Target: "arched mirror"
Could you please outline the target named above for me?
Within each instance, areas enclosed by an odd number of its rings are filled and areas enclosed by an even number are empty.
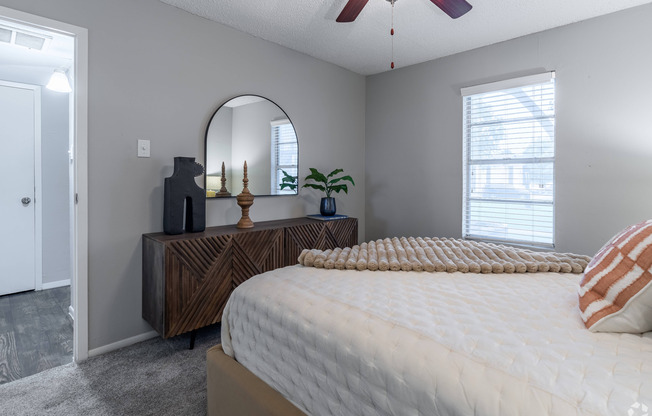
[[[248,187],[251,193],[258,196],[296,195],[298,191],[297,181],[298,167],[298,143],[294,126],[285,112],[273,102],[263,97],[252,95],[243,95],[231,99],[218,108],[212,117],[207,128],[205,147],[205,169],[206,173],[205,186],[207,198],[234,197],[243,190],[243,166],[246,160],[248,167]]]

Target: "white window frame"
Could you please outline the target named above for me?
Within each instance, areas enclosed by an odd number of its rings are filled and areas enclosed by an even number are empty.
[[[272,195],[294,195],[298,194],[298,180],[297,183],[297,189],[293,191],[290,189],[280,189],[280,183],[277,176],[277,171],[280,169],[286,170],[295,169],[298,176],[298,159],[297,164],[289,165],[285,165],[279,164],[278,151],[277,149],[278,145],[277,139],[278,135],[274,131],[282,126],[289,125],[294,130],[292,122],[288,118],[271,121],[271,189],[270,187]],[[296,140],[296,131],[295,133],[295,142]]]
[[[519,159],[493,159],[471,160],[471,133],[473,125],[470,120],[471,102],[474,96],[487,93],[504,91],[512,89],[551,83],[555,95],[555,71],[540,74],[463,88],[461,90],[463,101],[463,213],[462,229],[463,238],[543,248],[555,248],[555,164],[556,152],[555,139],[553,135],[553,156],[544,158],[530,157]],[[551,192],[552,202],[545,202],[550,205],[551,213],[549,227],[551,238],[547,241],[538,241],[534,236],[534,230],[529,238],[514,238],[497,236],[498,233],[482,232],[481,227],[473,227],[470,216],[472,215],[470,202],[472,201],[470,185],[471,181],[471,167],[486,164],[504,164],[506,168],[510,165],[518,162],[525,165],[539,163],[551,163],[552,188]],[[526,203],[532,206],[542,204],[534,199],[525,200],[508,200],[502,201],[506,206],[517,203],[521,204]],[[552,121],[556,127],[556,109],[552,115]],[[502,224],[509,230],[510,223],[506,222]],[[513,230],[518,227],[513,224]],[[556,136],[555,128],[552,133]]]

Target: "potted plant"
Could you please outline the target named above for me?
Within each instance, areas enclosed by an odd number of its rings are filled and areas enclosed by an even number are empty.
[[[327,175],[325,175],[314,168],[310,168],[311,174],[305,177],[305,181],[311,181],[316,183],[306,183],[301,187],[305,187],[317,189],[326,193],[326,197],[321,197],[320,210],[321,215],[326,216],[331,216],[335,214],[336,210],[335,198],[331,196],[332,192],[339,193],[341,190],[348,194],[348,185],[340,182],[347,181],[354,185],[355,185],[354,181],[351,176],[347,175],[334,178],[335,175],[343,172],[343,169],[336,169]]]

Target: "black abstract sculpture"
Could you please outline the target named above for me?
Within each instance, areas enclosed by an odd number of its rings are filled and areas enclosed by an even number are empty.
[[[184,204],[185,206],[185,230],[189,232],[200,232],[205,230],[205,209],[206,195],[204,190],[197,185],[194,178],[204,172],[201,164],[195,162],[195,158],[189,157],[174,157],[174,171],[172,176],[165,178],[164,185],[164,233],[169,234],[180,234],[184,232]]]

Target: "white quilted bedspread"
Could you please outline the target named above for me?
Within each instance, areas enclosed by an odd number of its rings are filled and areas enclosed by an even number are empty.
[[[645,405],[652,416],[652,332],[642,335],[593,333],[585,329],[577,310],[577,287],[580,276],[554,273],[520,274],[486,274],[349,271],[316,269],[293,266],[256,276],[234,290],[222,318],[222,341],[224,350],[310,415],[503,415],[644,415]]]

